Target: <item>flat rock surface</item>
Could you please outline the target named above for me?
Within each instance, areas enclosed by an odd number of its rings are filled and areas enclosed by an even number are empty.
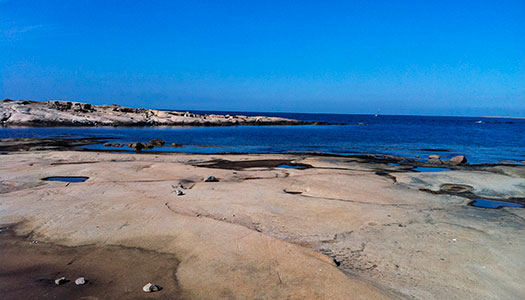
[[[525,195],[525,180],[520,167],[462,167],[452,171],[433,173],[416,173],[408,166],[393,166],[379,163],[369,164],[364,159],[294,155],[249,155],[133,154],[61,151],[12,152],[0,157],[0,224],[17,223],[16,233],[41,242],[69,247],[83,246],[136,248],[171,255],[178,263],[171,267],[176,276],[173,282],[157,281],[156,271],[145,272],[151,277],[137,286],[139,291],[144,284],[151,281],[163,286],[162,294],[174,292],[182,299],[521,299],[525,297],[522,273],[525,268],[525,214],[522,208],[486,209],[468,206],[470,199],[455,195],[431,193],[445,184],[463,184],[471,186],[470,193],[522,199]],[[51,176],[87,176],[88,180],[81,183],[51,182],[40,180]],[[288,163],[307,167],[300,169],[282,168],[275,164]],[[173,187],[182,186],[185,195],[177,198]],[[220,182],[203,182],[210,176],[215,176]]]
[[[42,102],[17,100],[19,101],[3,100],[0,104],[0,125],[7,126],[220,126],[243,125],[293,125],[318,124],[313,122],[307,122],[277,117],[209,114],[205,115],[186,112],[123,107],[116,105],[93,105],[79,102],[59,101],[48,101]]]

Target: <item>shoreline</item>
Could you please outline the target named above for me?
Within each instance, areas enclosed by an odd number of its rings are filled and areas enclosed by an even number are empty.
[[[175,270],[178,284],[167,284],[165,292],[178,290],[189,299],[215,299],[217,295],[248,299],[258,297],[303,299],[438,298],[459,299],[482,298],[489,299],[522,297],[525,293],[518,274],[523,267],[525,244],[521,239],[525,224],[525,209],[516,207],[482,208],[469,205],[474,198],[514,201],[525,204],[525,167],[498,165],[486,166],[466,165],[444,172],[415,172],[412,165],[390,165],[391,161],[372,156],[350,157],[289,154],[242,154],[120,153],[97,151],[62,151],[54,150],[10,152],[0,156],[0,206],[0,224],[24,221],[16,233],[26,235],[31,233],[32,239],[67,246],[91,245],[132,247],[174,255],[179,264]],[[41,180],[53,176],[86,176],[86,182],[71,183]],[[204,182],[210,176],[215,176],[219,182]],[[153,277],[157,272],[151,271],[144,274]]]
[[[446,161],[442,161],[439,164],[429,163],[428,159],[418,158],[414,158],[391,154],[377,153],[355,153],[341,154],[325,152],[303,152],[299,151],[279,152],[208,152],[158,151],[150,149],[138,151],[132,148],[123,149],[118,147],[104,145],[105,148],[96,149],[90,148],[85,148],[84,146],[103,144],[115,139],[115,137],[62,138],[8,138],[0,139],[0,151],[14,152],[19,151],[40,151],[44,150],[100,152],[109,153],[138,154],[145,154],[168,155],[172,154],[201,155],[298,155],[321,157],[358,158],[369,163],[398,163],[415,166],[443,167],[459,169],[465,165],[456,165]],[[525,161],[518,161],[502,160],[498,162],[468,163],[467,167],[481,167],[500,166],[518,167],[525,164]],[[439,149],[421,149],[432,155],[442,152],[450,152],[449,150]],[[196,146],[206,148],[215,146],[212,145],[179,145],[175,148],[191,146]],[[166,146],[154,146],[153,149],[158,148],[163,148]],[[144,146],[149,143],[143,142]]]

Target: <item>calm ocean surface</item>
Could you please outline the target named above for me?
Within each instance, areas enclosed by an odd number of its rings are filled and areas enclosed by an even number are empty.
[[[438,154],[445,158],[464,153],[471,163],[510,161],[519,162],[525,160],[525,119],[452,117],[400,116],[388,116],[327,114],[253,113],[240,112],[236,114],[277,116],[308,121],[319,121],[343,123],[348,125],[310,126],[248,126],[226,127],[150,127],[128,128],[103,127],[91,128],[60,127],[46,128],[0,128],[0,138],[23,137],[97,137],[114,138],[111,142],[125,143],[137,141],[146,142],[157,137],[165,140],[168,144],[177,143],[185,146],[181,148],[167,147],[155,148],[154,151],[205,153],[247,152],[254,153],[309,152],[339,154],[346,155],[368,153],[398,155],[408,157],[426,159],[429,154]],[[93,145],[88,148],[101,149],[110,149],[101,145]],[[427,149],[443,149],[451,152],[443,152]],[[235,114],[230,112],[212,112],[214,113]],[[128,148],[113,148],[123,150]]]

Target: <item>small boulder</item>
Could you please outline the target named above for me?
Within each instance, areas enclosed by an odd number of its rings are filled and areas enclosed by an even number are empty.
[[[149,141],[149,145],[150,144],[154,146],[163,146],[165,143],[165,141],[161,139],[153,139]]]
[[[76,279],[75,282],[76,285],[83,285],[87,282],[86,281],[84,277],[80,277]]]
[[[430,164],[442,164],[442,162],[439,155],[429,155],[428,162]]]
[[[111,147],[114,146],[110,143],[105,143],[104,146],[107,147]]]
[[[61,278],[57,278],[55,281],[56,286],[57,285],[61,285],[67,282],[67,279],[64,277],[59,277]]]
[[[459,156],[455,156],[450,159],[450,163],[454,165],[458,165],[467,163],[467,159],[466,157],[462,155],[457,155]]]
[[[144,145],[144,148],[147,149],[153,149],[154,147],[155,146],[151,144],[148,144]]]
[[[175,192],[177,196],[181,196],[186,194],[181,190],[177,189]]]
[[[207,182],[218,182],[219,180],[214,176],[210,176],[203,181]]]
[[[182,145],[177,143],[172,143],[171,146],[174,147],[182,147]]]
[[[158,285],[150,283],[148,283],[143,287],[143,291],[147,293],[160,291],[163,288]]]
[[[136,151],[140,151],[145,148],[145,145],[143,143],[137,142],[136,143],[132,143],[128,144],[128,147],[135,149]]]

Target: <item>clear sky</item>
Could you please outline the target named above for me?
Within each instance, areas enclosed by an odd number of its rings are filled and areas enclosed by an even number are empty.
[[[206,110],[296,112],[374,113],[379,109],[384,114],[460,115],[500,115],[525,116],[525,1],[459,1],[226,1],[51,1],[0,0],[0,98],[43,100],[62,99],[101,104],[117,104],[140,107]]]

